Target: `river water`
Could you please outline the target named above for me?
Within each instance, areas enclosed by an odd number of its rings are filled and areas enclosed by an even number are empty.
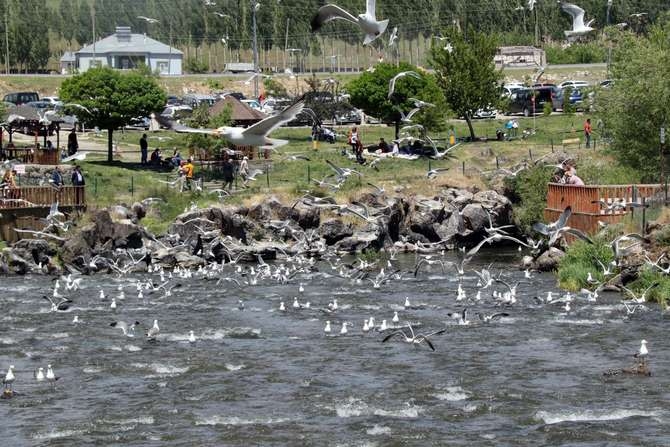
[[[296,445],[639,446],[670,445],[669,343],[663,314],[655,306],[627,317],[617,294],[602,295],[595,304],[578,297],[567,314],[559,305],[538,305],[531,297],[551,291],[558,295],[553,274],[536,274],[518,287],[517,303],[505,310],[510,316],[482,325],[474,314],[500,311],[491,298],[491,290],[504,290],[499,284],[483,291],[481,302],[474,302],[477,277],[467,272],[461,283],[468,299],[457,302],[458,277],[453,270],[428,265],[415,279],[411,272],[376,289],[366,279],[359,284],[336,276],[328,263],[317,263],[319,272],[298,275],[284,286],[270,279],[249,287],[198,279],[172,279],[183,285],[166,298],[158,292],[139,300],[134,282],[152,275],[84,277],[80,291],[68,293],[76,305],[66,312],[52,312],[41,294],[51,294],[54,282],[45,277],[1,278],[3,311],[0,321],[0,372],[15,364],[15,398],[0,401],[3,446],[41,445],[58,446],[109,445],[140,446],[189,445],[209,446]],[[436,352],[395,339],[383,344],[380,332],[362,333],[363,320],[371,316],[389,323],[397,310],[401,325],[412,322],[417,330],[425,333],[446,327],[446,333],[432,337]],[[470,264],[477,269],[495,260],[492,270],[510,281],[523,280],[523,273],[512,266],[517,253],[488,253]],[[652,376],[602,376],[608,370],[630,366],[642,338],[648,341]],[[110,322],[139,320],[144,326],[135,338],[127,338]],[[53,385],[35,380],[32,371],[51,363],[59,380]],[[114,311],[98,297],[101,288],[108,297],[117,296],[120,284],[126,296]],[[468,305],[472,324],[460,325],[446,313],[459,311]],[[162,331],[154,344],[145,340],[143,334],[156,318]],[[413,270],[414,256],[403,257],[395,265],[405,271]],[[291,304],[296,296],[312,308],[295,311]],[[340,306],[333,314],[322,311],[334,297]],[[334,336],[324,336],[325,321],[331,321]],[[351,323],[347,335],[339,336],[342,321]],[[189,330],[193,330],[198,341],[188,343]],[[278,311],[280,301],[286,302],[287,312]],[[242,279],[230,266],[225,272]],[[407,296],[414,308],[403,308]],[[82,323],[71,323],[76,314]]]

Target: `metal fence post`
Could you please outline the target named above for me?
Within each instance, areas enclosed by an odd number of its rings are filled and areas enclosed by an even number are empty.
[[[498,156],[495,157],[496,165],[496,169],[497,169],[501,168],[499,166],[499,160]]]
[[[642,236],[645,236],[646,230],[646,197],[642,197],[642,227],[641,232]]]
[[[269,190],[270,186],[269,170],[269,166],[266,165],[266,179],[267,187]]]
[[[463,161],[462,164],[462,174],[465,175],[465,161]]]
[[[131,176],[131,197],[134,197],[134,176]]]
[[[532,150],[533,149],[529,148],[528,151],[530,161],[533,161]]]
[[[554,145],[553,138],[551,138],[550,140],[551,146],[551,150],[553,154],[554,152]]]
[[[94,194],[97,198],[98,184],[98,178],[96,177],[94,177]]]
[[[311,181],[311,168],[309,164],[307,166],[307,182],[310,183]]]

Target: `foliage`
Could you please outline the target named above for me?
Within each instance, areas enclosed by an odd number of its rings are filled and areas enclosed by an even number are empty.
[[[216,115],[211,117],[208,124],[210,128],[215,128],[232,125],[233,122],[232,115],[233,112],[231,104],[226,104],[224,108]]]
[[[546,205],[546,198],[548,187],[548,183],[551,173],[550,168],[540,167],[535,167],[520,172],[516,177],[508,178],[508,189],[515,202],[514,209],[515,223],[525,234],[530,234],[533,223],[544,221],[543,212]]]
[[[667,308],[667,301],[670,296],[670,277],[664,275],[658,271],[647,267],[640,270],[638,278],[633,282],[627,285],[628,288],[636,293],[641,293],[651,285],[654,283],[658,282],[659,286],[649,291],[647,297],[648,300],[660,303],[663,308]]]
[[[543,116],[547,117],[550,116],[553,111],[553,107],[551,102],[545,102],[543,106],[543,110],[542,112]]]
[[[598,263],[598,260],[605,265],[609,264],[613,259],[613,252],[606,237],[593,237],[593,245],[581,240],[572,243],[565,252],[565,256],[559,262],[558,274],[559,284],[561,288],[573,291],[578,291],[582,288],[587,288],[591,286],[586,281],[589,271],[595,280],[602,282],[606,279],[603,275],[602,269]]]
[[[399,112],[407,113],[415,107],[414,102],[408,99],[413,98],[435,104],[435,107],[426,107],[412,118],[412,122],[424,125],[424,127],[434,130],[440,130],[444,128],[445,108],[444,99],[432,75],[425,73],[415,66],[402,62],[397,65],[382,63],[376,65],[374,72],[366,71],[347,85],[347,90],[351,96],[350,100],[353,105],[361,109],[367,114],[379,118],[385,122],[400,122],[401,116]],[[413,71],[421,75],[419,79],[411,76],[405,76],[397,80],[392,98],[388,98],[390,80],[399,73],[406,71]]]
[[[493,36],[481,31],[468,30],[467,35],[454,28],[449,28],[442,33],[446,41],[437,41],[430,50],[430,64],[435,70],[438,85],[443,91],[447,105],[460,117],[464,117],[469,127],[471,140],[475,140],[475,132],[471,121],[477,110],[492,107],[497,107],[500,100],[500,87],[502,76],[502,71],[496,69],[493,60],[496,53],[498,42]]]
[[[658,181],[660,172],[659,137],[660,127],[670,125],[670,79],[667,75],[667,68],[670,64],[670,17],[666,16],[665,22],[653,27],[648,36],[638,37],[628,33],[617,35],[618,45],[613,54],[612,73],[616,81],[608,91],[603,90],[599,96],[597,105],[605,127],[612,138],[611,151],[622,164],[640,170],[643,181]]]
[[[199,60],[193,57],[190,57],[184,61],[184,71],[188,73],[197,74],[205,73],[209,71],[209,65],[203,60]]]
[[[194,108],[192,113],[187,122],[190,127],[200,128],[208,126],[210,118],[209,111],[209,105],[205,102],[201,102],[198,106]]]
[[[267,95],[278,97],[287,97],[288,93],[285,86],[281,83],[273,79],[269,78],[265,78],[263,81],[263,86]]]
[[[558,45],[549,45],[543,46],[546,53],[547,64],[578,64],[601,63],[606,62],[607,54],[606,48],[601,44],[597,42],[591,42],[587,43],[576,43],[564,48]]]
[[[611,157],[597,157],[581,160],[578,167],[578,176],[587,184],[637,184],[641,183],[641,179],[640,172],[629,166],[621,165],[611,160]]]
[[[63,101],[82,105],[87,110],[76,108],[75,112],[80,121],[108,130],[108,162],[113,161],[113,142],[112,135],[114,130],[128,124],[130,120],[136,117],[148,116],[163,109],[166,99],[166,94],[158,85],[154,78],[144,76],[137,72],[122,73],[107,67],[89,69],[83,73],[74,76],[63,81],[59,94]]]

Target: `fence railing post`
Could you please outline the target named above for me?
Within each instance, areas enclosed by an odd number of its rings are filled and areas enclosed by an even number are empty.
[[[267,187],[269,190],[270,186],[269,170],[269,166],[266,165],[266,181]]]
[[[307,182],[310,183],[311,181],[311,168],[309,164],[307,166]]]
[[[465,175],[465,161],[462,161],[462,174]]]
[[[646,231],[646,197],[642,197],[642,226],[641,233],[644,238]]]

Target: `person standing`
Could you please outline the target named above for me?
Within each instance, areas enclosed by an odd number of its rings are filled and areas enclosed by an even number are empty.
[[[79,147],[76,133],[75,128],[73,128],[68,136],[68,156],[72,155],[76,153]]]
[[[230,158],[226,155],[224,159],[222,167],[223,181],[223,190],[227,190],[231,188],[234,180],[234,167],[230,160]]]
[[[248,163],[248,157],[244,156],[239,166],[239,171],[238,169],[239,174],[243,181],[245,186],[247,185],[247,180],[249,172]]]
[[[192,159],[190,158],[189,157],[186,163],[182,168],[184,175],[186,183],[186,188],[190,191],[192,187],[192,183],[194,175],[194,166],[192,163]]]
[[[75,190],[75,194],[76,204],[83,204],[85,182],[83,174],[79,165],[75,165],[71,175],[71,179],[72,185],[76,187]]]
[[[584,133],[586,142],[585,147],[588,148],[590,147],[591,134],[592,132],[591,121],[589,117],[585,122],[584,125]]]
[[[354,154],[357,154],[357,152],[359,141],[359,137],[357,127],[353,127],[350,131],[348,135],[348,142],[351,147]]]
[[[140,143],[141,157],[141,165],[145,165],[149,162],[147,161],[148,155],[148,147],[147,136],[148,135],[144,134],[143,135],[140,139],[139,145]]]
[[[52,176],[50,182],[52,186],[58,189],[60,189],[63,185],[63,179],[60,167],[56,166],[52,174]]]

